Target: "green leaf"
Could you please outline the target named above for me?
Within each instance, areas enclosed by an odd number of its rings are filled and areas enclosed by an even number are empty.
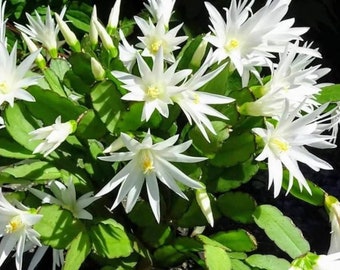
[[[32,182],[27,179],[17,178],[10,174],[2,171],[0,173],[0,185],[9,184],[17,184],[28,185]]]
[[[299,183],[294,177],[294,182],[292,187],[289,192],[289,193],[295,197],[308,203],[317,206],[323,206],[324,204],[325,191],[314,183],[307,179],[306,178],[309,187],[310,187],[312,194],[308,193],[309,192],[305,189],[300,189]],[[287,190],[289,181],[289,172],[286,170],[284,170],[282,187]]]
[[[252,270],[249,266],[245,264],[241,261],[236,259],[231,259],[231,263],[232,267],[233,270]]]
[[[62,119],[62,123],[71,120],[76,120],[84,111],[85,113],[86,108],[76,104],[72,101],[53,92],[48,90],[45,90],[37,86],[32,86],[34,87],[30,87],[29,91],[35,98],[37,102],[31,103],[27,103],[27,107],[33,116],[43,121],[45,125],[50,125],[54,123],[56,118],[60,115]]]
[[[193,142],[194,147],[200,152],[200,154],[205,156],[209,158],[214,158],[216,153],[219,151],[223,144],[225,140],[227,140],[229,136],[229,127],[225,122],[219,121],[212,121],[211,123],[215,130],[217,134],[213,134],[208,129],[207,132],[210,142],[206,140],[197,126],[190,130],[189,135],[190,138]]]
[[[278,247],[289,255],[293,259],[303,255],[308,252],[310,248],[309,244],[304,238],[301,231],[296,227],[290,218],[283,215],[282,212],[275,207],[270,205],[261,205],[256,208],[254,215],[254,219],[257,225],[264,230],[268,237],[275,242]]]
[[[72,54],[69,59],[70,64],[71,62],[73,72],[81,78],[85,83],[90,85],[91,84],[95,82],[95,79],[92,72],[91,65],[91,59],[90,55],[83,53],[72,53]]]
[[[267,255],[255,254],[253,255],[252,255],[246,259],[246,262],[253,267],[255,267],[268,270],[286,270],[290,268],[290,264],[287,260],[280,258],[277,257],[273,255]]]
[[[196,238],[197,239],[202,242],[202,244],[216,247],[221,248],[221,249],[230,251],[230,249],[225,246],[217,241],[214,240],[206,236],[201,234],[202,235],[197,235]]]
[[[235,230],[226,232],[219,232],[209,237],[212,239],[222,244],[227,247],[233,251],[245,252],[249,252],[255,250],[257,247],[257,243],[255,237],[246,231],[241,229],[237,229],[239,230]]]
[[[321,92],[317,95],[316,96],[316,100],[322,104],[329,102],[339,102],[340,100],[340,84],[336,84],[328,86],[322,88]]]
[[[125,109],[123,104],[121,100],[121,95],[117,89],[116,85],[110,81],[106,81],[100,83],[96,85],[91,93],[92,103],[93,101],[93,106],[95,110],[98,114],[100,118],[110,132],[113,132],[120,117],[121,111]]]
[[[68,10],[66,17],[73,25],[79,29],[84,31],[85,32],[89,32],[90,28],[90,19],[88,15],[81,11],[77,10]]]
[[[170,240],[172,236],[172,232],[170,227],[163,224],[159,224],[155,226],[149,226],[144,228],[142,233],[142,237],[146,243],[152,247],[158,247],[163,245]]]
[[[139,102],[131,104],[131,105],[128,109],[121,112],[120,117],[117,123],[116,130],[118,132],[124,132],[131,131],[129,132],[136,130],[143,124],[141,120],[141,116],[143,108],[143,103]],[[154,112],[152,117],[151,117],[149,121],[151,121],[154,117],[155,113]]]
[[[208,167],[208,171],[206,183],[207,190],[213,192],[225,192],[238,187],[252,179],[253,176],[258,172],[259,168],[258,163],[253,162],[253,158],[251,158],[244,162],[238,164],[234,166],[224,169],[213,167]]]
[[[93,110],[87,110],[82,116],[77,126],[76,135],[82,138],[87,139],[97,139],[102,138],[104,134],[106,134],[107,130],[105,126],[102,122],[94,112]]]
[[[132,245],[130,240],[126,234],[122,226],[113,220],[108,220],[100,223],[96,225],[91,227],[90,232],[90,237],[92,241],[94,250],[101,256],[106,257],[112,259],[112,258],[125,257],[129,256],[133,250]]]
[[[27,110],[23,103],[16,102],[13,107],[7,107],[4,112],[4,119],[7,131],[12,137],[16,141],[27,149],[32,151],[38,146],[39,142],[30,140],[29,132],[35,130],[36,123],[33,119],[30,114]]]
[[[8,138],[0,137],[0,146],[1,144],[0,151],[0,156],[5,157],[19,159],[28,159],[33,157],[36,156],[32,154],[32,151],[30,151],[25,148],[16,142]]]
[[[224,142],[222,148],[216,154],[214,158],[210,160],[211,164],[218,167],[229,167],[234,166],[249,159],[255,151],[255,139],[254,135],[249,132],[246,132],[239,134],[232,132],[230,137]]]
[[[132,222],[141,227],[155,226],[157,223],[153,214],[151,208],[147,202],[143,201],[138,201],[132,210],[128,215],[129,218]]]
[[[193,39],[189,41],[188,41],[181,51],[178,57],[178,59],[180,59],[178,66],[178,69],[192,68],[197,68],[199,67],[194,67],[190,65],[190,64],[195,53],[199,45],[201,44],[202,40],[202,36],[198,36]]]
[[[52,71],[53,71],[60,81],[62,81],[66,72],[69,70],[70,70],[71,66],[66,60],[62,59],[52,59],[49,66]]]
[[[204,245],[204,249],[205,253],[204,252],[205,257],[205,261],[208,269],[211,270],[231,270],[231,261],[226,251],[223,249],[219,247],[207,245]]]
[[[203,247],[202,241],[199,241],[193,238],[189,237],[177,237],[174,241],[173,245],[176,249],[177,250],[183,253],[192,252],[198,252],[202,251]]]
[[[17,178],[23,178],[30,179],[33,181],[40,181],[51,180],[60,178],[61,174],[57,168],[45,161],[33,161],[33,162],[20,165],[17,165],[13,167],[8,167],[1,171],[8,173]]]
[[[250,223],[254,221],[252,216],[254,212],[256,207],[256,203],[254,199],[249,194],[241,192],[227,192],[222,195],[218,198],[217,203],[222,214],[236,221],[243,223]]]
[[[65,262],[64,267],[63,265],[63,270],[75,270],[79,269],[86,258],[90,253],[91,249],[91,244],[90,239],[88,235],[85,231],[81,231],[71,243],[66,255]]]
[[[179,252],[177,249],[170,245],[166,245],[159,248],[154,252],[154,258],[157,263],[158,264],[163,267],[170,267],[180,263],[181,262],[183,261],[188,257],[184,254]]]
[[[62,96],[66,97],[66,94],[64,90],[63,86],[60,81],[58,77],[54,71],[50,69],[45,69],[44,72],[43,70],[44,78],[48,84],[51,90],[56,93],[60,96]]]
[[[71,212],[63,209],[56,205],[42,205],[39,211],[39,214],[43,215],[42,219],[38,223],[34,225],[34,229],[40,234],[40,240],[44,245],[48,245],[54,248],[59,249],[65,249],[75,238],[83,228],[83,225],[79,221],[74,219]]]
[[[197,226],[206,226],[208,223],[200,207],[195,199],[190,200],[190,197],[189,199],[191,202],[190,206],[177,222],[178,225],[185,228]],[[213,203],[212,205],[213,213],[215,214],[214,207]],[[210,200],[211,202],[212,203],[212,200]],[[216,218],[215,216],[213,217]]]

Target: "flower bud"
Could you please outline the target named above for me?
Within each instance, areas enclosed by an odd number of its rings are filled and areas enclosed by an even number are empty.
[[[40,49],[35,45],[35,44],[26,34],[22,33],[21,33],[24,40],[30,53],[33,53]],[[38,67],[42,70],[46,68],[46,62],[43,56],[39,53],[35,61]]]
[[[57,13],[55,13],[55,17],[61,31],[64,37],[67,44],[76,52],[80,52],[81,50],[80,42],[79,41],[74,33],[62,19]]]
[[[98,32],[96,26],[94,22],[97,21],[97,12],[96,5],[93,6],[93,8],[90,23],[89,37],[91,44],[93,48],[97,46],[98,42]]]
[[[205,188],[203,189],[197,189],[195,192],[196,196],[196,200],[208,222],[211,226],[212,228],[214,225],[214,220],[210,202],[210,200]]]
[[[112,8],[110,13],[108,22],[107,27],[107,31],[109,35],[112,35],[116,30],[118,25],[119,17],[120,10],[121,0],[116,0],[116,1],[113,7]]]
[[[199,67],[201,64],[203,58],[205,54],[208,42],[207,41],[203,39],[197,48],[195,52],[192,57],[190,64],[191,65],[195,67]]]
[[[100,37],[104,47],[108,50],[111,56],[112,57],[116,57],[118,53],[117,49],[114,45],[112,40],[110,36],[107,32],[105,28],[96,20],[95,19],[94,23],[98,32],[99,37]]]
[[[91,69],[95,79],[98,81],[101,81],[105,79],[106,72],[105,71],[100,63],[93,57],[91,57]]]

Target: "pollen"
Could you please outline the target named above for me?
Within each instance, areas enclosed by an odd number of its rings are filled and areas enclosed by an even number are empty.
[[[9,233],[13,233],[17,231],[21,228],[23,227],[23,225],[22,220],[20,216],[17,216],[13,217],[10,221],[5,227],[5,232],[9,234]]]
[[[143,158],[142,165],[143,173],[146,174],[150,173],[151,172],[155,169],[154,166],[152,158],[148,155],[150,154],[145,154]]]
[[[235,39],[231,39],[225,46],[225,48],[227,51],[231,51],[239,47],[239,41]]]
[[[158,87],[154,86],[149,86],[146,91],[147,98],[148,97],[152,99],[157,99],[159,97],[160,93],[160,91]]]
[[[150,50],[152,54],[156,54],[157,53],[159,49],[162,45],[163,42],[160,40],[156,40],[158,41],[153,42],[150,47]]]
[[[280,151],[278,152],[284,152],[288,151],[290,146],[289,145],[288,143],[282,140],[277,138],[274,138],[270,140],[270,143],[278,150]]]
[[[9,93],[10,90],[6,82],[5,81],[1,81],[3,82],[0,82],[0,92],[1,94],[5,94]]]

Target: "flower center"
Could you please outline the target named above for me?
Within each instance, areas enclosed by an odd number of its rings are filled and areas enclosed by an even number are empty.
[[[235,39],[231,39],[225,46],[225,48],[227,51],[231,51],[239,47],[239,41]]]
[[[162,46],[162,42],[163,44],[162,40],[157,40],[153,42],[150,47],[150,50],[152,54],[156,54],[161,46]]]
[[[17,231],[24,226],[24,225],[20,216],[18,215],[14,217],[10,220],[10,221],[5,227],[5,232],[9,234],[9,233],[13,233]]]
[[[156,86],[150,86],[146,89],[146,93],[147,97],[149,97],[151,99],[157,99],[161,93],[158,87]]]
[[[142,169],[144,174],[147,174],[153,171],[154,171],[155,168],[154,167],[153,160],[150,154],[150,153],[143,151],[142,156]]]
[[[274,138],[270,140],[270,143],[278,150],[279,150],[280,154],[282,152],[284,152],[288,151],[290,147],[288,143],[282,140],[277,138]]]
[[[193,99],[194,104],[199,104],[200,102],[200,98],[198,94],[194,94]]]
[[[3,82],[0,82],[0,93],[3,94],[7,94],[11,91],[10,90],[6,82],[5,81],[1,81]]]

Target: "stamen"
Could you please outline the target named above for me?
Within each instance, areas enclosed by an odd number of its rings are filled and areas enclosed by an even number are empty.
[[[3,82],[0,82],[0,92],[1,94],[5,94],[9,93],[10,90],[6,82],[5,81],[1,81]]]
[[[150,98],[153,99],[157,99],[159,97],[160,93],[160,91],[158,87],[154,86],[149,86],[146,91],[146,95]]]
[[[227,51],[231,51],[237,48],[238,46],[239,48],[239,44],[238,40],[234,39],[231,39],[225,46],[225,48]]]
[[[18,230],[23,227],[23,225],[21,217],[19,215],[14,217],[10,220],[10,222],[5,227],[5,232],[9,234],[9,233],[13,233],[17,231]]]

